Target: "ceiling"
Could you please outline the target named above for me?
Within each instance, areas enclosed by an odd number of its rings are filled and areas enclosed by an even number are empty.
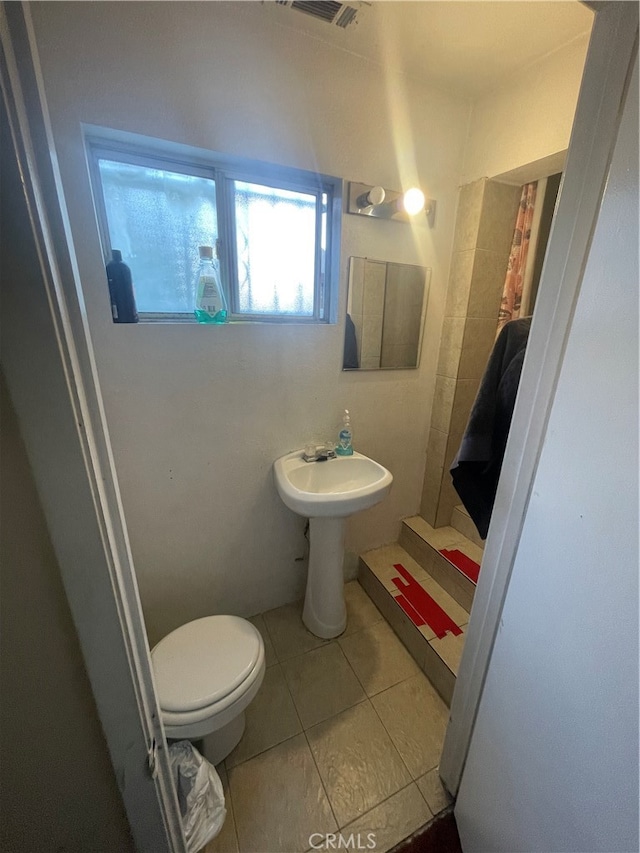
[[[372,61],[379,62],[418,79],[425,79],[452,93],[474,99],[497,88],[507,79],[536,60],[558,49],[590,31],[594,14],[578,0],[494,0],[490,3],[483,0],[376,0],[364,3],[356,21],[345,29],[318,20],[302,12],[266,0],[262,5],[272,21]]]

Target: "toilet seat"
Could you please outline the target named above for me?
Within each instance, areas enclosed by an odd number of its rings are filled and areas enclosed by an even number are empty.
[[[259,631],[249,622],[236,616],[206,616],[181,626],[162,639],[151,651],[158,701],[166,737],[178,740],[212,737],[208,741],[206,757],[215,765],[230,753],[239,742],[245,727],[245,710],[260,688],[266,670],[264,643]]]
[[[218,720],[219,724],[223,725],[227,720],[244,709],[254,696],[261,684],[264,673],[264,656],[261,656],[253,676],[245,680],[236,690],[229,694],[220,702],[194,710],[186,710],[182,712],[172,712],[166,710],[160,705],[164,726],[191,726],[215,716]]]
[[[265,670],[264,645],[261,635],[252,624],[238,617],[225,615],[205,617],[178,627],[157,644],[151,652],[158,699],[167,736],[197,737],[203,729],[213,731],[223,726],[246,707],[260,687]]]
[[[251,623],[239,617],[226,615],[217,615],[198,619],[181,626],[170,633],[157,644],[151,653],[156,679],[156,685],[161,708],[166,711],[179,713],[197,710],[223,701],[250,677],[258,661],[262,644],[262,640],[258,631]]]

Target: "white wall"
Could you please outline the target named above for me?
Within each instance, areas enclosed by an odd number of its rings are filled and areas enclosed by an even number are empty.
[[[396,539],[400,519],[418,510],[463,148],[469,113],[468,105],[308,37],[292,38],[291,31],[275,25],[259,3],[33,3],[32,8],[44,80],[139,583],[151,642],[182,622],[215,611],[249,615],[297,598],[305,583],[303,522],[281,505],[272,482],[273,459],[309,440],[335,436],[344,407],[351,409],[357,448],[384,463],[396,477],[390,498],[350,522],[347,547],[353,553]],[[112,325],[84,157],[80,121],[393,187],[419,183],[438,203],[437,226],[432,230],[344,215],[339,322],[337,326],[232,326],[216,329],[194,325]],[[433,269],[422,360],[420,370],[354,374],[341,372],[347,268],[349,255],[425,264]]]
[[[547,169],[543,167],[539,174],[520,176],[519,183],[559,171],[563,164],[563,154],[568,146],[589,38],[586,34],[577,38],[568,45],[533,63],[516,77],[474,103],[465,153],[462,183],[466,184],[482,177],[495,177],[554,155],[558,155]]]
[[[512,851],[638,851],[638,202],[638,82],[637,59],[603,201],[569,337],[560,377],[466,764],[455,809],[465,853]]]

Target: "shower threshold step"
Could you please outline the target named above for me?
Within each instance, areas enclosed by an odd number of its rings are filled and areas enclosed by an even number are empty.
[[[447,704],[451,701],[482,558],[484,550],[454,527],[433,528],[420,515],[403,520],[398,543],[371,550],[360,556],[359,581],[419,665],[427,675]]]
[[[359,563],[359,582],[447,704],[450,704],[463,647],[469,614],[401,545],[396,543],[369,551],[361,555]]]
[[[434,528],[419,516],[407,518],[402,522],[399,543],[416,561],[433,578],[468,612],[470,612],[484,550],[469,539],[457,529],[447,526]]]

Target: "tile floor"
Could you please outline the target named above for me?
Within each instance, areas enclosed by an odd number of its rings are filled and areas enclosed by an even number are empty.
[[[305,853],[327,833],[360,834],[366,845],[369,831],[375,833],[376,853],[390,849],[445,808],[449,800],[439,781],[437,770],[449,710],[356,580],[345,586],[348,612],[348,629],[335,641],[323,641],[308,633],[301,622],[302,604],[287,605],[251,619],[266,641],[267,667],[263,685],[247,711],[247,727],[241,743],[218,769],[224,785],[228,815],[220,835],[206,846],[206,853]]]

